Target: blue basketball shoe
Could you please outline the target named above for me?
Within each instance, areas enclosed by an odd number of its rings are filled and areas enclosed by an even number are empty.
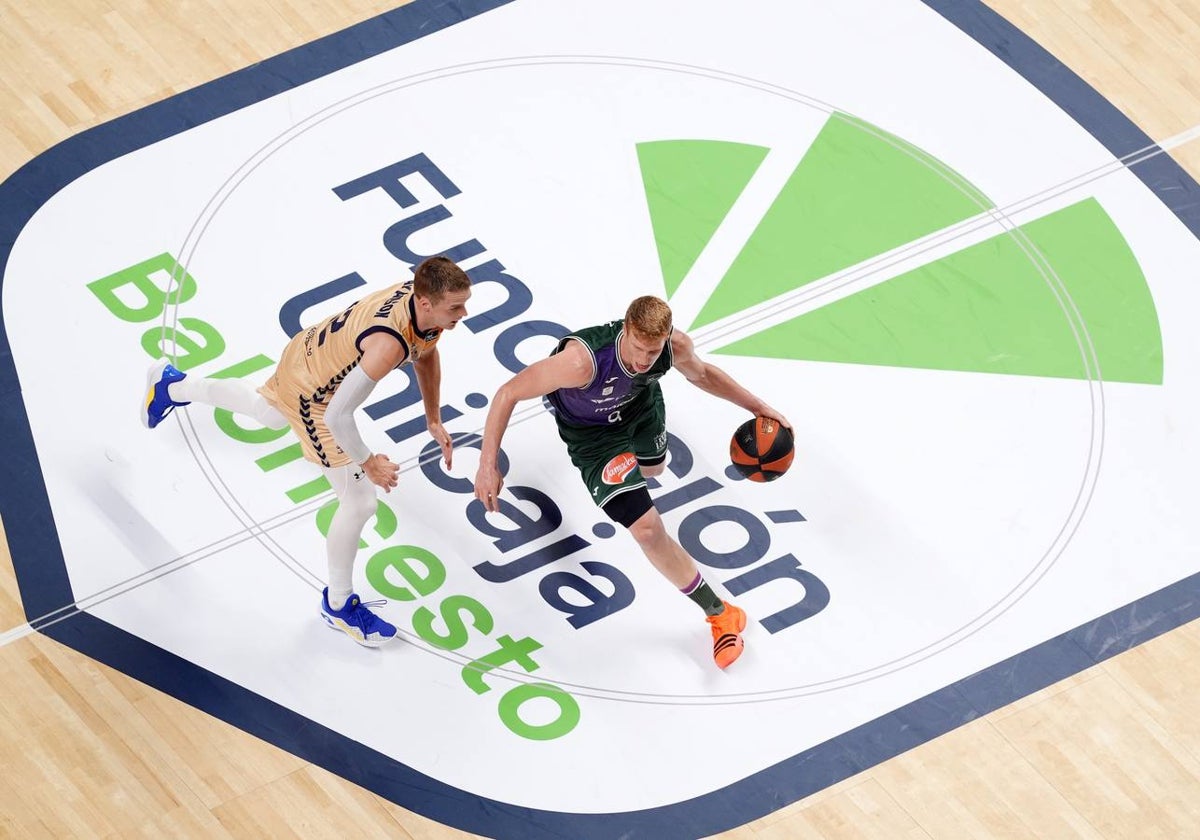
[[[381,606],[387,601],[379,600],[363,603],[357,594],[352,594],[340,610],[332,610],[328,600],[328,587],[323,590],[321,604],[321,614],[328,626],[345,633],[361,645],[368,647],[378,647],[392,640],[398,634],[395,626],[378,617],[370,610],[368,606]]]
[[[144,410],[141,417],[144,426],[153,429],[176,407],[189,405],[190,402],[173,401],[169,395],[168,386],[185,378],[186,374],[176,369],[165,359],[161,359],[148,370],[146,381],[146,392]]]

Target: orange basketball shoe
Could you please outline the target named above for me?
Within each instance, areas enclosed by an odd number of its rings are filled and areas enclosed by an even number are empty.
[[[743,638],[739,634],[746,628],[746,615],[743,610],[727,601],[723,601],[725,609],[721,614],[706,617],[712,628],[713,642],[713,657],[718,667],[724,669],[734,662],[742,653],[744,646]]]

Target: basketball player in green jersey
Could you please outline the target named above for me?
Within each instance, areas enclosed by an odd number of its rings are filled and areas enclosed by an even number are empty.
[[[672,327],[671,309],[659,298],[647,296],[634,299],[623,320],[580,330],[563,338],[551,356],[527,367],[500,388],[491,403],[484,430],[480,462],[475,481],[475,495],[489,511],[497,511],[502,479],[497,464],[498,452],[516,402],[546,395],[554,408],[559,433],[593,500],[607,516],[627,529],[657,570],[703,609],[712,628],[714,661],[724,669],[740,656],[744,645],[740,634],[747,621],[742,609],[721,599],[704,580],[693,558],[668,534],[646,488],[645,478],[660,475],[665,467],[667,444],[664,403],[658,379],[674,367],[698,388],[729,401],[757,416],[771,417],[790,429],[789,421],[718,368],[699,359],[690,338]]]
[[[447,257],[429,257],[416,268],[413,279],[369,295],[295,336],[286,346],[274,373],[258,391],[238,380],[189,377],[161,359],[148,372],[143,422],[154,429],[175,407],[197,402],[247,415],[267,427],[290,426],[300,441],[305,458],[318,465],[336,492],[338,506],[327,534],[328,585],[321,598],[321,613],[327,624],[366,646],[375,647],[395,638],[397,628],[375,615],[353,591],[352,571],[362,529],[377,508],[376,485],[388,492],[398,484],[398,466],[382,453],[372,453],[361,437],[353,415],[379,381],[392,369],[411,363],[420,389],[430,435],[440,444],[446,465],[451,466],[452,442],[440,421],[440,362],[437,344],[443,330],[451,329],[467,315],[466,303],[471,294],[469,277]]]

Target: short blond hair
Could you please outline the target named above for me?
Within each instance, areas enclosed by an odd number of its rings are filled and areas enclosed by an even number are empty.
[[[467,291],[471,286],[471,279],[462,269],[451,260],[443,255],[426,258],[414,270],[414,293],[430,299],[433,304],[439,303],[446,294]]]
[[[663,300],[654,296],[642,296],[635,299],[628,307],[624,321],[626,329],[648,339],[654,340],[666,338],[670,334],[672,327],[672,313],[668,304]]]

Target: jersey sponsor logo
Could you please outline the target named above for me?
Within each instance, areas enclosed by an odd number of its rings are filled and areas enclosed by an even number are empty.
[[[611,459],[605,466],[602,472],[602,481],[609,485],[621,485],[625,479],[637,466],[636,456],[630,452],[625,452]]]

